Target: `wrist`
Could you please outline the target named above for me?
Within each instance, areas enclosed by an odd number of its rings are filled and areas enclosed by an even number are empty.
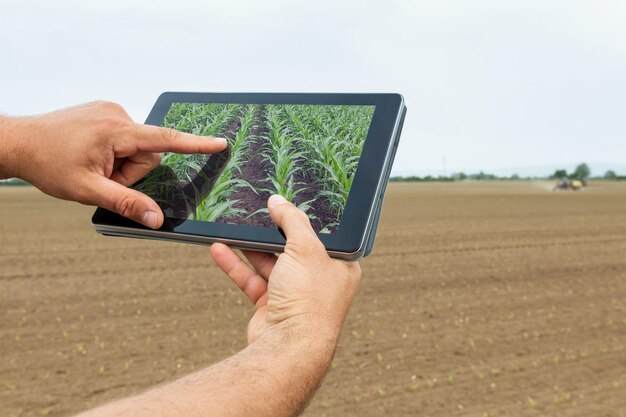
[[[23,168],[32,156],[29,145],[30,137],[28,133],[28,123],[25,118],[5,117],[0,115],[0,179],[13,178],[19,178],[23,179]]]
[[[270,341],[275,344],[286,347],[291,352],[296,354],[300,352],[308,357],[315,356],[320,365],[325,364],[330,365],[339,339],[339,331],[332,326],[328,326],[326,321],[320,319],[313,322],[299,318],[292,318],[275,325],[269,330],[258,338],[264,342]]]

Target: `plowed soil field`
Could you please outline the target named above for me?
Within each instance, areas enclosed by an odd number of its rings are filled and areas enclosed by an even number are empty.
[[[392,184],[388,193],[373,255],[363,261],[363,281],[350,313],[332,368],[304,416],[626,416],[626,183],[594,183],[584,192],[549,192],[550,183],[510,183]],[[226,357],[244,347],[246,323],[252,312],[245,298],[212,263],[206,247],[99,236],[90,227],[91,208],[46,197],[34,189],[0,187],[0,416],[65,416],[178,377]]]

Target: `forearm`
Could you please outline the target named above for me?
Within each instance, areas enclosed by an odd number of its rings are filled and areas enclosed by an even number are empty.
[[[336,337],[319,334],[302,334],[297,331],[288,331],[278,335],[266,334],[234,356],[203,370],[166,385],[161,386],[139,395],[106,405],[85,414],[80,417],[129,416],[173,417],[236,416],[254,415],[260,417],[285,417],[297,415],[304,408],[324,377],[332,358],[336,344]]]
[[[26,120],[25,118],[19,118],[0,116],[0,179],[20,177],[20,167],[27,161],[29,157],[27,142],[30,140]]]

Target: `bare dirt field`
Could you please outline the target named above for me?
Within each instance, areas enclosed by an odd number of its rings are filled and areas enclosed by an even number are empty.
[[[391,184],[373,255],[363,262],[364,276],[329,374],[305,416],[626,416],[626,183],[595,183],[584,192],[551,193],[547,183]],[[64,416],[180,376],[224,358],[245,346],[245,326],[252,311],[245,298],[213,265],[206,247],[98,236],[90,227],[91,208],[47,198],[31,188],[0,188],[0,416]]]

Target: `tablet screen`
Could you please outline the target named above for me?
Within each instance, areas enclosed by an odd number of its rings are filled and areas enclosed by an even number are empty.
[[[213,155],[164,153],[160,166],[133,187],[155,198],[167,217],[171,218],[266,227],[275,227],[267,211],[267,200],[271,194],[280,194],[307,213],[315,230],[322,233],[333,233],[338,230],[363,147],[372,120],[375,105],[269,105],[173,103],[164,119],[163,126],[198,135],[208,135],[227,138],[229,145],[227,150]]]

